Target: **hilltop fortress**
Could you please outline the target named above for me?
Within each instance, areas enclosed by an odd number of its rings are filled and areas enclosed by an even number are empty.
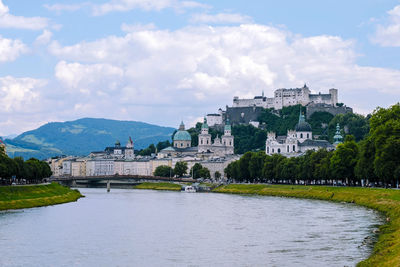
[[[229,119],[232,125],[243,124],[251,124],[258,128],[258,119],[263,109],[270,109],[279,110],[285,107],[301,104],[307,108],[307,117],[309,117],[315,112],[321,111],[330,113],[333,115],[351,113],[352,109],[338,102],[338,89],[333,88],[329,89],[329,93],[325,94],[319,92],[318,94],[312,94],[309,88],[306,84],[300,88],[283,88],[275,90],[273,97],[265,97],[263,92],[261,96],[256,96],[251,99],[241,99],[236,96],[233,99],[233,103],[231,107],[227,106],[225,111],[219,109],[218,113],[210,114],[207,115],[207,120],[210,126],[214,126],[223,125],[227,118]]]
[[[338,103],[338,90],[333,88],[329,90],[328,94],[312,94],[306,84],[301,88],[292,88],[288,89],[284,88],[275,90],[274,97],[269,98],[264,96],[264,92],[261,96],[257,96],[252,99],[239,99],[236,95],[234,98],[232,107],[251,107],[253,106],[267,108],[273,108],[277,110],[281,109],[284,107],[300,104],[305,106],[311,103],[318,104],[324,104],[334,106]]]

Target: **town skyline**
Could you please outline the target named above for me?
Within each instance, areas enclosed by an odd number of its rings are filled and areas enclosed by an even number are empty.
[[[266,96],[272,96],[275,89],[301,87],[305,82],[313,93],[324,92],[334,87],[340,91],[339,100],[363,115],[371,112],[378,106],[387,107],[398,102],[400,94],[400,42],[397,28],[400,24],[400,3],[396,1],[385,1],[378,3],[371,1],[338,2],[320,4],[316,1],[275,3],[271,1],[258,1],[249,6],[239,1],[220,2],[204,1],[150,1],[146,0],[82,1],[13,1],[1,0],[0,5],[0,79],[1,107],[0,136],[18,134],[38,127],[48,122],[72,120],[85,117],[140,121],[158,125],[175,127],[182,119],[189,127],[206,114],[230,104],[233,97],[250,98],[264,91]]]

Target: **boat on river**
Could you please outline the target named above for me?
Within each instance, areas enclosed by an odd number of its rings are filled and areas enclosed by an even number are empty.
[[[196,190],[193,186],[186,186],[184,191],[189,193],[193,193],[197,191]]]

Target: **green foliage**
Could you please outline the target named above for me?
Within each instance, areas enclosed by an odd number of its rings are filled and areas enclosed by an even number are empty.
[[[174,171],[170,166],[164,165],[163,165],[156,167],[156,168],[154,172],[154,176],[167,177],[173,177],[174,175]]]
[[[187,169],[188,171],[188,166],[187,162],[181,161],[180,161],[175,164],[174,172],[178,177],[182,177],[185,173],[186,175]]]
[[[203,167],[200,163],[195,163],[191,169],[190,170],[190,176],[191,174],[193,179],[204,178],[211,178],[210,172],[207,168]]]
[[[265,141],[267,137],[267,132],[257,128],[251,125],[239,125],[232,127],[232,134],[234,137],[234,144],[235,150],[234,148],[236,154],[242,154],[248,151],[257,150],[265,150]]]
[[[400,165],[400,105],[399,103],[387,109],[379,108],[374,111],[370,121],[371,127],[368,139],[374,147],[373,149],[375,153],[373,162],[375,175],[383,180],[384,182],[393,184],[398,182],[400,177],[397,174],[397,170]]]
[[[358,157],[358,147],[355,141],[353,136],[346,136],[346,140],[343,144],[339,144],[337,148],[334,152],[330,160],[331,164],[331,169],[333,178],[338,179],[344,179],[346,178],[354,181],[355,177],[355,173],[354,170],[357,163]]]
[[[44,178],[49,178],[52,174],[50,167],[47,163],[34,158],[24,161],[22,157],[17,157],[14,159],[9,158],[6,154],[0,154],[0,179],[3,183],[8,184],[12,182],[11,178],[14,176],[18,179],[25,179],[29,183],[35,183],[40,181]]]
[[[329,141],[333,143],[333,136],[335,135],[337,122],[343,130],[345,127],[348,131],[344,134],[349,135],[353,135],[356,141],[360,141],[365,138],[368,133],[369,129],[369,122],[368,118],[358,114],[350,113],[344,114],[339,114],[334,117],[330,122],[328,126],[328,133]]]
[[[312,128],[313,135],[320,135],[323,137],[328,138],[328,126],[331,121],[334,117],[333,115],[327,112],[314,112],[310,117],[308,121],[310,124]]]
[[[154,153],[155,153],[156,149],[155,145],[154,144],[150,144],[149,147],[146,148],[142,150],[138,153],[138,155],[143,156],[149,156]]]
[[[221,178],[221,173],[218,171],[216,171],[215,174],[215,179],[217,179]],[[400,170],[400,169],[399,168],[399,170]]]
[[[298,123],[300,110],[304,113],[306,108],[299,105],[294,105],[296,106],[283,107],[281,110],[277,111],[279,114],[279,116],[274,113],[272,113],[272,109],[264,109],[259,118],[259,123],[266,123],[266,131],[273,131],[280,135],[286,135],[288,129],[294,129],[296,124]]]

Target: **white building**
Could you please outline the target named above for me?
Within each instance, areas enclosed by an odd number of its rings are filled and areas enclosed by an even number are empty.
[[[86,176],[93,176],[110,175],[114,175],[114,159],[100,158],[93,158],[95,159],[91,159],[86,162]]]
[[[334,146],[325,140],[313,140],[312,129],[310,125],[305,120],[304,115],[300,114],[299,121],[294,130],[287,130],[287,136],[280,136],[276,137],[276,134],[273,132],[268,133],[266,144],[266,154],[268,155],[277,154],[275,153],[281,154],[285,156],[298,156],[307,151],[308,150],[317,150],[321,148],[324,148],[328,150],[334,150]]]
[[[221,156],[230,155],[234,154],[234,138],[231,133],[231,125],[229,124],[229,120],[227,120],[224,129],[224,135],[220,138],[217,136],[212,144],[211,136],[209,133],[209,127],[207,123],[207,119],[204,117],[204,122],[201,129],[201,132],[198,137],[198,153],[212,153],[217,156]]]

